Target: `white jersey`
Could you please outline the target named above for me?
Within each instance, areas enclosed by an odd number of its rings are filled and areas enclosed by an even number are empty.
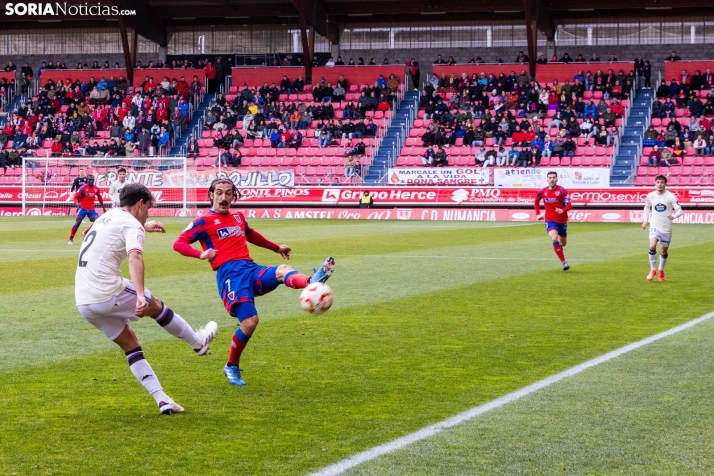
[[[119,205],[120,199],[119,195],[124,186],[128,183],[126,180],[122,183],[117,180],[110,185],[109,191],[112,201],[116,207]]]
[[[122,209],[112,209],[95,221],[90,231],[84,239],[80,251],[78,265],[75,277],[75,296],[77,305],[86,305],[106,302],[123,291],[130,282],[121,277],[120,266],[131,251],[137,250],[143,253],[145,230],[138,220],[128,212]]]
[[[650,227],[664,234],[671,234],[673,221],[666,217],[673,214],[674,218],[681,216],[682,211],[681,207],[678,203],[676,196],[670,192],[665,190],[661,195],[658,191],[653,191],[647,195],[644,211],[645,218],[649,219]]]

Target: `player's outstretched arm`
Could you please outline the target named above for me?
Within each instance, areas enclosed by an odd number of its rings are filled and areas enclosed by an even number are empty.
[[[184,256],[199,259],[208,259],[206,258],[202,258],[202,253],[192,247],[190,243],[184,234],[180,234],[174,242],[173,249]]]
[[[129,272],[131,279],[131,281],[136,291],[137,299],[135,315],[142,317],[148,308],[148,303],[146,300],[144,293],[144,267],[143,254],[139,251],[130,251],[128,258],[129,260]]]
[[[165,229],[161,223],[157,221],[150,221],[145,223],[144,227],[145,231],[149,232],[166,233]]]
[[[287,245],[283,244],[282,246],[281,244],[277,252],[278,253],[285,259],[289,260],[290,258],[291,249],[292,248]]]
[[[246,233],[246,238],[249,243],[268,249],[274,252],[282,254],[285,252],[287,252],[288,257],[291,249],[285,245],[279,245],[269,240],[262,235],[254,229],[250,229],[250,231]],[[287,248],[287,251],[284,249]]]

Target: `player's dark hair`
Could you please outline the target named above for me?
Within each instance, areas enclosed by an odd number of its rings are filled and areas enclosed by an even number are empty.
[[[553,171],[549,171],[547,174],[547,176],[554,175],[558,176],[556,175],[558,175],[557,172]]]
[[[124,168],[119,168],[117,171],[117,173],[122,173],[122,172],[126,173],[126,169]]]
[[[95,179],[93,175],[90,174],[85,177],[87,182],[88,183],[92,182],[93,183]]]
[[[120,206],[124,207],[127,206],[133,206],[141,200],[143,200],[148,203],[154,200],[153,196],[149,190],[145,185],[138,183],[131,183],[122,188],[120,192]]]
[[[208,198],[209,202],[213,203],[212,193],[214,193],[216,185],[221,184],[229,184],[232,186],[233,198],[234,202],[241,197],[240,192],[235,185],[229,178],[225,177],[219,177],[212,181],[208,191]]]
[[[667,183],[667,177],[664,175],[661,174],[655,177],[655,182],[659,180],[665,181],[664,182],[666,186]]]

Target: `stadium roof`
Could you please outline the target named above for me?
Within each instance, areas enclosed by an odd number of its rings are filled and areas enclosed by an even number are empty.
[[[128,49],[127,26],[132,28],[140,35],[162,46],[167,46],[174,27],[206,25],[242,25],[248,23],[253,25],[290,24],[298,25],[302,31],[303,50],[307,53],[313,50],[314,40],[306,31],[316,32],[334,43],[339,43],[341,25],[360,23],[431,21],[481,21],[488,20],[523,21],[527,26],[530,60],[535,61],[537,33],[538,29],[548,38],[554,38],[557,23],[577,19],[618,21],[624,18],[640,18],[644,16],[700,16],[714,13],[714,1],[710,0],[579,0],[363,0],[355,1],[337,0],[99,0],[102,5],[111,5],[123,10],[135,10],[137,15],[129,16],[88,15],[82,16],[60,15],[45,16],[7,15],[6,7],[9,2],[3,2],[0,28],[40,29],[59,28],[96,27],[98,22],[119,22],[126,56]],[[84,0],[67,0],[66,5],[88,5]]]

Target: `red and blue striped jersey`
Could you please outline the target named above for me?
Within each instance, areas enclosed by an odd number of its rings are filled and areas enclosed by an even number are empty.
[[[217,270],[220,266],[229,261],[246,260],[252,261],[249,251],[247,237],[253,231],[248,225],[243,214],[237,211],[233,213],[223,214],[210,210],[206,214],[193,220],[178,238],[182,238],[190,243],[200,242],[202,250],[213,249],[217,250],[216,258],[211,263],[213,270]]]
[[[95,210],[95,201],[98,200],[103,206],[103,201],[100,190],[97,186],[90,186],[87,184],[83,184],[79,189],[74,196],[75,201],[77,201],[82,209],[87,210]]]
[[[559,223],[567,223],[568,217],[567,213],[572,207],[568,192],[561,186],[557,185],[552,191],[549,187],[544,187],[537,192],[534,205],[536,214],[540,214],[540,208],[539,203],[543,199],[545,211],[545,221],[549,221]],[[554,210],[557,208],[563,209],[563,213],[558,213]]]

